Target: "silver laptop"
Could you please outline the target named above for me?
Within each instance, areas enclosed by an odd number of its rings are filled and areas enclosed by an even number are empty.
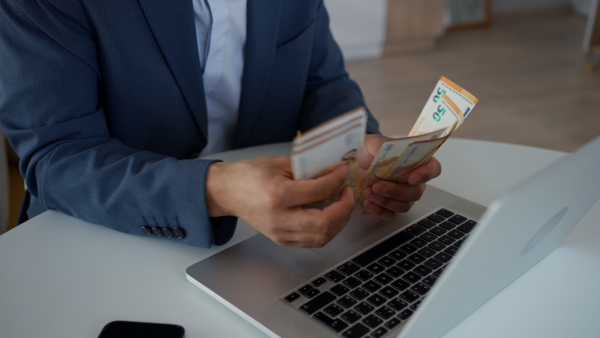
[[[600,136],[574,153],[498,197],[487,209],[450,193],[431,187],[409,213],[401,215],[391,222],[382,222],[368,216],[354,215],[345,229],[331,242],[321,249],[303,249],[278,246],[262,235],[252,237],[189,267],[186,272],[190,281],[271,336],[296,337],[395,337],[437,337],[444,334],[557,247],[600,197]]]

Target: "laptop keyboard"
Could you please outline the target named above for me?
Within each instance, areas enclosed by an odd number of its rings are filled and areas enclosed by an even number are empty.
[[[381,337],[401,325],[411,316],[477,222],[445,209],[440,209],[345,262],[333,269],[315,277],[305,285],[283,296],[282,300],[301,312],[343,337]]]

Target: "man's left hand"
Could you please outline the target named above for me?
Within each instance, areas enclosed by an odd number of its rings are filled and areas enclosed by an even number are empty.
[[[388,181],[377,181],[371,186],[364,188],[363,193],[364,199],[363,204],[368,211],[373,215],[384,220],[391,220],[395,217],[397,213],[403,213],[409,211],[413,204],[421,198],[425,190],[426,183],[441,174],[441,165],[439,161],[432,157],[429,161],[409,174],[407,182],[403,183],[396,183]],[[363,177],[380,148],[383,143],[392,139],[380,135],[370,134],[365,137],[365,143],[361,151],[359,159],[359,177]]]

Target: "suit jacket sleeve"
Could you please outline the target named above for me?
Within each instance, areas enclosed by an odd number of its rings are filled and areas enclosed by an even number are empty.
[[[102,103],[105,92],[99,85],[104,75],[99,66],[102,45],[96,41],[86,14],[76,1],[53,2],[43,1],[1,1],[0,9],[0,123],[20,158],[20,169],[24,176],[29,193],[47,209],[55,209],[93,223],[100,224],[124,232],[142,235],[141,225],[160,229],[182,229],[185,233],[185,238],[177,240],[187,244],[206,247],[227,241],[232,234],[235,222],[219,220],[212,224],[208,216],[204,192],[206,171],[212,161],[178,158],[139,148],[113,137],[107,126],[113,116],[108,116]]]

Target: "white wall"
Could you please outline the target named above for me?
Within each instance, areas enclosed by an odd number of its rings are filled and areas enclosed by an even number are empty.
[[[336,40],[340,46],[344,55],[346,60],[372,58],[380,57],[383,51],[383,47],[385,40],[387,0],[324,0],[325,4],[329,12],[331,20],[331,29]]]
[[[572,0],[492,0],[492,12],[495,14],[504,12],[508,12],[518,10],[531,9],[564,5],[568,5],[571,4]]]
[[[383,53],[383,46],[385,42],[387,0],[324,0],[331,18],[331,29],[347,60],[371,58],[380,57]],[[506,12],[574,4],[576,8],[587,5],[590,0],[492,0],[492,10],[494,14]]]

